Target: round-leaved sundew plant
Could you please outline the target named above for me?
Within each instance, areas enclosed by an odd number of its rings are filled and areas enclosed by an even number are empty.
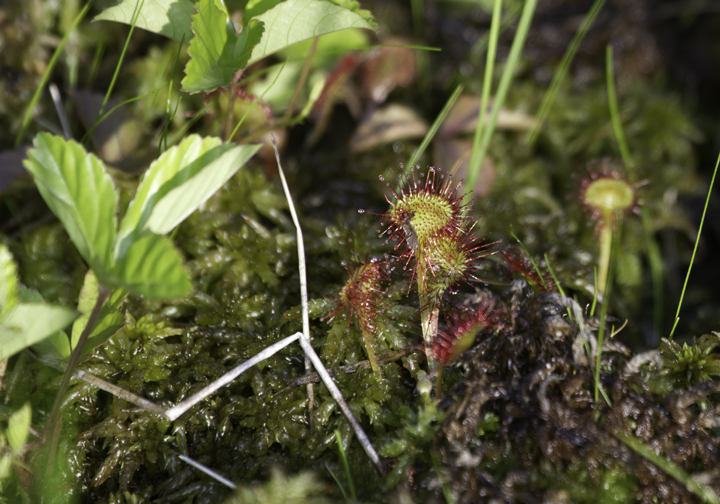
[[[395,249],[399,254],[399,259],[405,262],[405,270],[412,261],[412,278],[416,279],[420,305],[422,330],[430,370],[434,371],[436,366],[431,347],[432,340],[437,335],[440,304],[445,293],[451,291],[460,281],[474,279],[473,263],[477,259],[493,252],[487,249],[491,244],[479,244],[473,232],[475,222],[470,212],[470,205],[463,203],[463,197],[457,193],[461,183],[455,184],[451,176],[446,176],[434,167],[429,167],[427,175],[420,173],[418,164],[399,176],[398,187],[394,190],[388,182],[390,197],[386,192],[386,199],[391,206],[388,212],[382,216],[385,227],[380,236],[387,235],[388,241],[396,241]]]
[[[601,296],[606,290],[612,243],[613,230],[617,219],[621,217],[624,212],[638,212],[636,190],[639,185],[632,185],[629,181],[611,161],[606,159],[591,161],[588,167],[588,175],[581,181],[580,201],[592,211],[593,220],[597,221],[596,231],[599,235],[600,253],[598,272],[598,292]]]
[[[327,317],[328,322],[332,321],[339,312],[348,312],[350,319],[348,327],[355,315],[363,338],[370,363],[375,374],[379,371],[374,352],[372,335],[377,331],[375,320],[378,310],[379,298],[382,292],[382,285],[386,279],[387,275],[383,265],[378,259],[374,258],[368,261],[363,262],[353,269],[349,269],[348,277],[338,296],[337,307]]]
[[[440,331],[433,339],[430,346],[433,358],[437,361],[438,365],[436,386],[436,400],[442,396],[442,383],[443,367],[453,362],[466,350],[471,347],[478,333],[489,328],[499,328],[506,327],[501,318],[505,315],[505,309],[491,298],[483,298],[475,310],[471,312],[460,311],[448,321],[448,326],[445,331]]]

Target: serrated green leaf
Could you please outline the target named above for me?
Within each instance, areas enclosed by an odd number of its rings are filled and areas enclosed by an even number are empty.
[[[240,34],[236,34],[234,25],[230,22],[223,5],[219,0],[200,0],[196,5],[198,13],[193,16],[192,29],[195,36],[192,40],[188,49],[190,59],[185,68],[186,75],[182,82],[183,90],[190,93],[203,91],[209,92],[221,87],[229,87],[235,74],[246,66],[253,48],[260,41],[264,28],[262,23],[252,19],[242,30]]]
[[[254,19],[264,23],[267,28],[260,41],[254,49],[248,64],[253,63],[284,48],[301,41],[328,33],[349,28],[357,28],[374,29],[373,25],[366,20],[362,15],[325,0],[287,0]]]
[[[201,205],[213,194],[249,160],[262,146],[250,143],[245,145],[235,146],[216,159],[189,180],[168,192],[166,196],[159,201],[153,210],[147,223],[147,228],[158,234],[166,234],[174,228]]]
[[[31,422],[31,417],[32,415],[30,403],[25,403],[20,409],[12,414],[9,419],[6,434],[9,443],[15,453],[19,453],[22,449],[27,439]]]
[[[3,318],[0,328],[0,360],[11,356],[23,349],[41,341],[68,326],[79,315],[75,311],[64,307],[35,303],[19,303]]]
[[[146,30],[163,35],[172,39],[189,43],[193,36],[190,28],[192,17],[196,11],[192,0],[144,0],[135,25]],[[143,0],[125,0],[117,5],[108,8],[95,17],[92,21],[112,21],[131,25],[138,3]]]
[[[179,252],[168,238],[154,234],[145,234],[131,245],[122,259],[117,262],[108,280],[110,284],[123,287],[129,294],[142,295],[150,299],[175,299],[188,293],[192,286],[188,273],[184,268],[182,258]]]
[[[121,258],[129,247],[143,231],[147,229],[147,223],[156,206],[171,190],[182,185],[227,152],[233,149],[233,144],[223,144],[221,140],[213,137],[203,138],[196,135],[191,135],[183,140],[179,145],[171,148],[164,152],[159,159],[155,161],[145,173],[134,198],[121,222],[115,249],[116,258]],[[154,231],[158,234],[164,234],[173,228],[162,231]],[[180,201],[175,204],[185,204]]]
[[[5,244],[0,244],[0,320],[14,307],[17,301],[17,267],[9,250]]]
[[[30,150],[24,165],[33,175],[37,186],[46,203],[63,224],[73,242],[83,257],[93,269],[109,269],[112,265],[113,244],[115,240],[116,221],[115,216],[117,194],[112,180],[106,171],[103,163],[95,156],[87,153],[81,145],[74,141],[66,141],[61,137],[41,132],[34,139],[35,148]]]
[[[83,350],[84,355],[91,353],[95,347],[101,344],[123,327],[124,319],[119,308],[126,296],[122,289],[116,289],[103,304],[99,316]],[[97,301],[99,290],[98,280],[92,271],[88,271],[79,297],[78,310],[83,314],[73,323],[71,338],[71,348],[75,348],[80,337],[86,326],[92,311]]]

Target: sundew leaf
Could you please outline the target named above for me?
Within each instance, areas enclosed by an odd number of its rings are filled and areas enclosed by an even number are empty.
[[[192,17],[196,11],[192,0],[143,0],[124,0],[117,5],[108,8],[95,17],[92,21],[112,21],[131,25],[137,8],[137,4],[142,2],[135,26],[157,33],[178,41],[190,42],[193,36],[191,25]]]
[[[192,30],[195,35],[188,49],[190,59],[185,69],[186,76],[182,81],[183,90],[190,93],[203,91],[209,92],[221,87],[229,87],[236,72],[244,68],[247,64],[253,49],[261,39],[264,28],[262,23],[252,19],[237,35],[233,24],[228,18],[224,5],[218,0],[200,0],[196,5],[198,12],[192,19]]]
[[[263,58],[295,43],[320,35],[349,28],[357,28],[374,29],[374,26],[359,13],[351,11],[332,2],[323,0],[287,0],[255,18],[265,24],[266,30],[260,42],[254,49],[248,64],[251,64]]]
[[[71,323],[79,315],[76,311],[64,307],[35,303],[20,303],[15,306],[3,319],[0,323],[0,360],[11,356],[23,349],[41,341],[59,331]]]
[[[232,144],[222,144],[235,147],[223,153],[186,182],[173,188],[156,204],[146,225],[148,229],[157,234],[165,234],[169,232],[200,206],[246,163],[262,146],[255,144],[248,144],[237,146]]]
[[[102,305],[99,316],[87,341],[83,353],[88,354],[97,346],[103,343],[124,326],[124,319],[118,308],[127,295],[122,289],[116,289]],[[84,283],[80,293],[78,309],[82,314],[73,324],[71,336],[71,348],[75,348],[82,333],[85,329],[91,313],[97,301],[99,293],[99,282],[91,270],[86,274]]]
[[[0,319],[14,307],[17,301],[17,296],[16,292],[17,286],[17,267],[9,250],[5,244],[0,244]]]
[[[30,403],[25,403],[22,407],[11,415],[8,421],[8,427],[6,433],[7,438],[10,445],[15,453],[19,453],[25,444],[29,431],[31,423],[31,408]]]
[[[63,224],[73,242],[83,257],[93,269],[107,270],[112,267],[112,258],[116,224],[115,214],[117,195],[114,185],[102,162],[92,154],[88,154],[82,146],[73,140],[67,141],[61,137],[47,133],[40,133],[33,139],[35,148],[30,150],[24,165],[33,176],[36,184],[43,198],[53,212]]]
[[[175,299],[188,293],[192,286],[188,273],[184,268],[182,258],[179,252],[168,238],[154,234],[148,233],[141,237],[131,245],[122,259],[117,262],[111,273],[112,278],[117,286],[121,286],[131,294],[144,296],[149,299]]]

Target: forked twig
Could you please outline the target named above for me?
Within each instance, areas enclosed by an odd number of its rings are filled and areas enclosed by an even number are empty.
[[[302,337],[301,333],[298,332],[268,347],[232,370],[188,398],[182,401],[175,406],[165,411],[163,415],[170,420],[174,421],[193,406],[219,389],[235,380],[238,376],[255,365],[273,355],[293,342]]]
[[[304,248],[301,229],[290,192],[282,169],[276,141],[273,136],[272,140],[279,172],[291,215],[297,230],[297,240],[301,294],[301,300],[303,320],[303,336],[299,340],[306,355],[306,370],[308,366],[308,359],[310,360],[327,388],[345,416],[362,446],[380,473],[384,473],[382,463],[377,453],[334,382],[323,364],[310,344],[309,331],[309,314],[307,296],[307,281]],[[308,384],[308,393],[312,402],[312,384]]]

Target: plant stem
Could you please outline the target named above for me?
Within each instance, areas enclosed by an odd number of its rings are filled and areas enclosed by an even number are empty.
[[[370,361],[371,366],[374,373],[379,373],[379,368],[376,359],[372,344],[372,340],[371,336],[365,328],[363,327],[361,332],[364,339],[369,361]]]
[[[601,246],[599,263],[598,278],[598,291],[603,297],[607,286],[607,281],[610,259],[612,244],[612,216],[607,214],[603,216],[603,226],[600,235],[600,246]]]
[[[439,316],[439,308],[434,299],[430,299],[427,288],[427,271],[425,261],[425,257],[422,251],[422,247],[418,247],[416,251],[416,267],[419,299],[421,314],[421,321],[429,374],[436,370],[437,364],[435,360],[432,356],[431,345],[433,339],[437,333]]]
[[[53,431],[51,448],[51,452],[54,452],[54,447],[57,443],[59,434],[59,429],[54,427],[65,395],[69,387],[70,380],[73,376],[74,371],[78,365],[82,356],[84,347],[96,323],[101,311],[104,302],[110,293],[102,285],[98,285],[98,297],[85,327],[71,355],[60,385],[57,395],[43,433],[43,438],[47,437],[48,432]],[[52,460],[48,466],[48,471],[53,467]]]

